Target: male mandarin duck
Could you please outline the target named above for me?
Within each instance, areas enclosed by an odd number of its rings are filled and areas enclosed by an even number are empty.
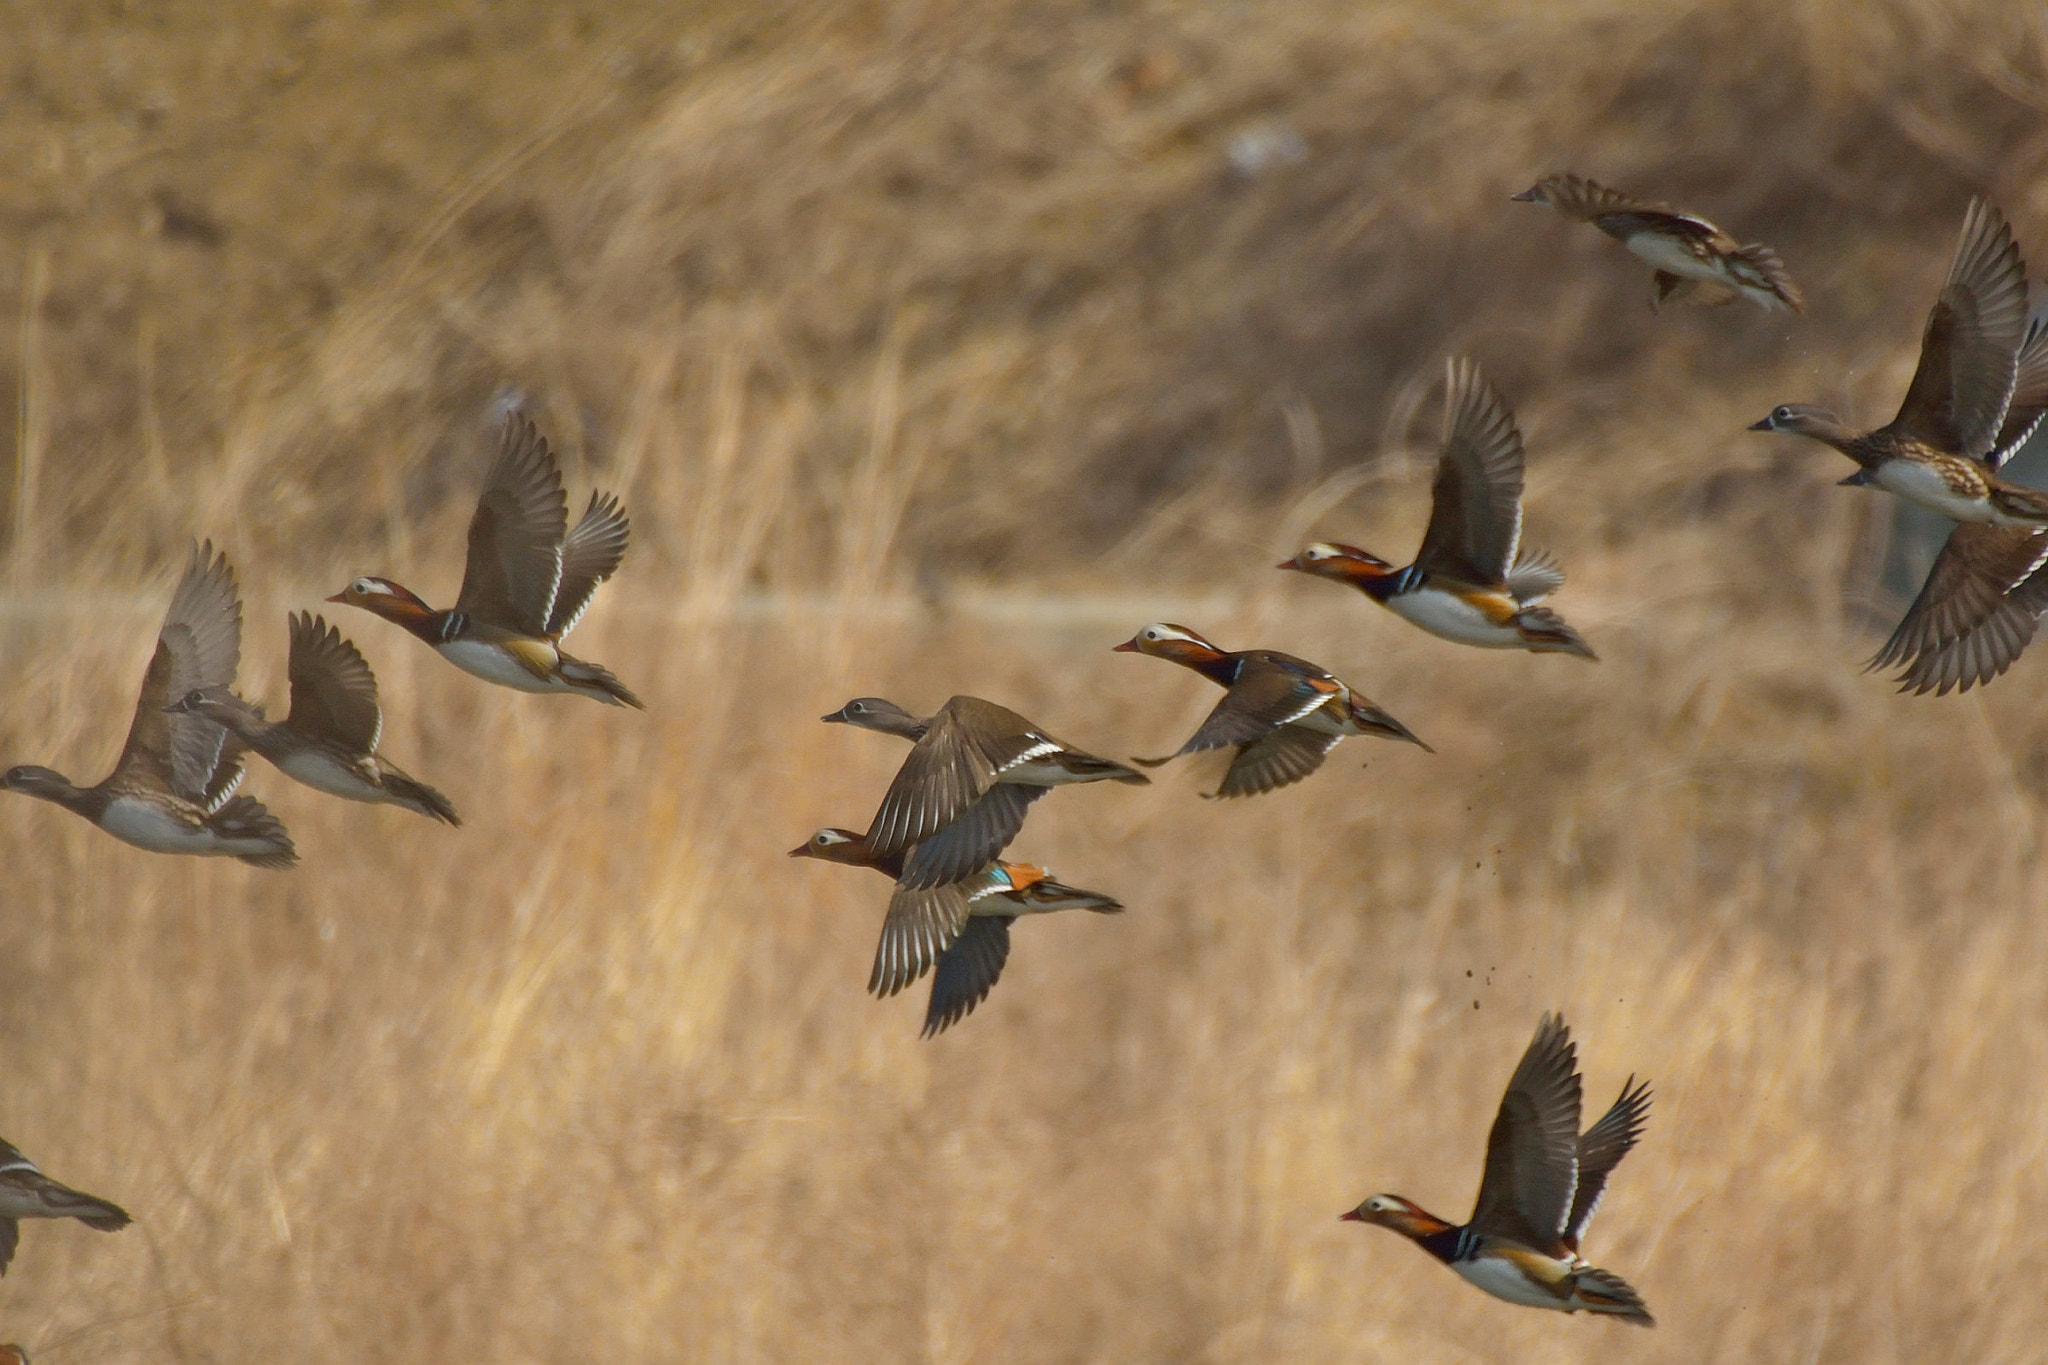
[[[788,854],[878,870],[899,882],[888,907],[869,986],[870,993],[890,997],[936,967],[922,1037],[935,1036],[970,1013],[995,985],[1008,958],[1010,923],[1022,915],[1078,909],[1117,914],[1124,907],[1114,898],[1061,884],[1041,867],[998,861],[954,883],[932,888],[912,888],[902,884],[903,854],[877,854],[860,834],[826,827]]]
[[[1651,1092],[1631,1076],[1614,1105],[1586,1133],[1580,1135],[1581,1082],[1569,1033],[1562,1019],[1547,1013],[1511,1079],[1489,1135],[1484,1175],[1470,1222],[1452,1226],[1399,1194],[1376,1194],[1339,1218],[1382,1226],[1401,1233],[1483,1291],[1514,1304],[1568,1312],[1587,1311],[1650,1327],[1655,1323],[1639,1294],[1618,1276],[1589,1264],[1579,1254],[1580,1238],[1594,1214],[1613,1169],[1638,1140],[1646,1121]]]
[[[14,1145],[0,1138],[0,1275],[4,1275],[18,1246],[20,1220],[34,1218],[75,1218],[93,1229],[111,1232],[128,1226],[132,1220],[126,1212],[109,1201],[72,1189],[48,1177]]]
[[[1994,206],[1981,199],[1970,203],[1947,280],[1923,330],[1919,363],[1897,416],[1883,427],[1857,434],[1826,409],[1804,404],[1780,405],[1749,429],[1799,434],[1838,450],[1860,466],[1843,484],[1878,487],[1958,522],[2013,528],[2048,527],[2048,493],[1997,479],[1995,470],[2012,449],[2006,419],[2019,375],[2019,356],[2029,337],[2025,267],[2006,220]]]
[[[591,601],[597,587],[614,574],[627,549],[629,523],[616,496],[594,492],[574,530],[568,528],[566,496],[559,467],[547,443],[528,418],[515,414],[506,420],[500,448],[471,521],[464,578],[454,608],[436,611],[409,590],[385,578],[361,576],[327,600],[361,607],[402,626],[459,668],[487,681],[526,692],[579,694],[611,704],[644,709],[643,703],[604,667],[567,655],[559,646]]]
[[[244,747],[263,756],[289,777],[322,792],[358,802],[393,804],[454,826],[462,823],[451,803],[439,791],[411,777],[375,752],[382,731],[376,679],[358,649],[319,616],[294,612],[289,623],[290,712],[282,722],[268,722],[262,711],[227,689],[192,690],[165,709],[207,717],[228,729]]]
[[[880,857],[905,856],[900,878],[908,889],[925,890],[956,882],[985,868],[1016,838],[1031,804],[1054,787],[1107,780],[1139,785],[1150,782],[1141,772],[1065,744],[1012,710],[972,696],[954,696],[932,716],[920,720],[884,698],[857,698],[822,719],[908,738],[914,746],[889,787],[869,829],[864,846]]]
[[[1226,693],[1195,733],[1174,755],[1133,761],[1155,767],[1182,756],[1228,746],[1238,749],[1214,796],[1224,798],[1261,794],[1300,781],[1318,769],[1341,738],[1360,734],[1402,740],[1434,752],[1391,715],[1317,665],[1272,649],[1225,652],[1187,627],[1161,622],[1148,625],[1113,650],[1146,654],[1179,663],[1225,688]]]
[[[268,869],[288,869],[298,861],[294,846],[282,823],[254,798],[234,795],[244,773],[238,747],[220,724],[200,715],[166,715],[166,704],[190,691],[231,687],[239,661],[241,608],[234,572],[224,555],[215,555],[210,543],[195,547],[174,595],[145,676],[127,740],[112,773],[95,787],[81,788],[50,768],[18,765],[0,776],[0,786],[61,805],[126,843],[153,852],[232,857]]]
[[[1347,583],[1419,628],[1453,642],[1482,647],[1565,653],[1596,661],[1594,651],[1559,615],[1538,603],[1562,586],[1565,576],[1553,557],[1521,547],[1524,452],[1522,439],[1508,406],[1471,361],[1456,358],[1448,363],[1443,440],[1433,487],[1431,519],[1413,563],[1401,569],[1355,546],[1324,542],[1311,544],[1277,567]]]
[[[1638,199],[1571,173],[1546,177],[1510,199],[1547,205],[1569,220],[1590,222],[1656,269],[1652,309],[1676,300],[1719,305],[1744,296],[1768,311],[1804,312],[1804,301],[1775,252],[1761,244],[1743,244],[1704,218]]]

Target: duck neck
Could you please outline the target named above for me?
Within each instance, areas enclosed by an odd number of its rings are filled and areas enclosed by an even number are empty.
[[[111,798],[108,792],[100,788],[80,788],[55,772],[42,773],[35,785],[15,788],[26,794],[58,805],[89,820],[96,821],[105,810]]]
[[[443,643],[446,620],[453,613],[431,609],[415,597],[377,596],[360,603],[367,609],[389,621],[399,625],[430,645],[437,646]]]

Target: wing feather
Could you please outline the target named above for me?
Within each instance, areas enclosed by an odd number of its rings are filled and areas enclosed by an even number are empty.
[[[517,413],[506,420],[498,454],[490,470],[469,527],[467,563],[456,609],[481,621],[532,636],[546,635],[561,576],[562,547],[567,529],[567,503],[557,462],[547,443],[529,419]]]
[[[1425,572],[1477,586],[1502,588],[1519,546],[1524,475],[1524,445],[1510,409],[1472,361],[1459,357],[1448,362],[1444,436],[1432,493],[1432,516],[1415,564]]]
[[[227,559],[207,542],[194,548],[184,574],[176,588],[144,680],[129,734],[114,773],[127,784],[155,786],[197,803],[205,803],[229,755],[227,730],[198,714],[164,713],[163,707],[194,690],[231,689],[239,662],[242,611],[235,574]]]
[[[1910,387],[1892,427],[1901,434],[1972,459],[1992,453],[2014,386],[2016,359],[2027,326],[2027,293],[2024,265],[2004,216],[1986,200],[1971,202],[1946,283],[1923,330],[1921,355]]]
[[[356,753],[373,753],[381,736],[381,714],[375,677],[359,650],[321,617],[307,613],[294,613],[290,619],[290,648],[288,670],[291,693],[287,725],[296,731],[329,739]]]
[[[1489,1135],[1485,1172],[1470,1225],[1478,1232],[1505,1238],[1550,1255],[1559,1247],[1576,1190],[1581,1089],[1568,1029],[1559,1017],[1546,1013],[1510,1082]]]

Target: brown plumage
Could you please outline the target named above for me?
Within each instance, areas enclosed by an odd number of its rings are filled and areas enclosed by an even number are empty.
[[[1898,679],[1904,692],[1944,694],[1990,681],[2008,669],[2030,643],[2048,598],[2048,532],[2027,527],[2001,527],[1965,521],[1954,526],[1912,606],[1868,667],[1875,669],[1904,664]],[[2017,358],[2014,388],[1986,466],[1998,469],[2038,431],[2048,410],[2048,313],[2036,315]]]
[[[1256,795],[1295,783],[1315,772],[1342,737],[1368,734],[1405,741],[1434,752],[1389,714],[1317,664],[1271,649],[1225,652],[1186,627],[1160,622],[1146,626],[1115,650],[1147,654],[1181,664],[1227,689],[1195,734],[1172,755],[1133,761],[1155,767],[1179,757],[1225,747],[1238,749],[1214,796],[1222,798]]]
[[[1743,244],[1704,218],[1634,197],[1570,173],[1549,176],[1511,199],[1546,204],[1568,219],[1590,222],[1656,268],[1652,309],[1680,300],[1717,306],[1745,296],[1767,310],[1804,311],[1804,299],[1774,251],[1761,244]]]
[[[1056,786],[1110,780],[1130,784],[1147,784],[1144,774],[1063,743],[1014,711],[973,696],[954,696],[930,718],[919,720],[881,698],[858,698],[825,719],[913,739],[913,747],[886,792],[862,842],[878,858],[905,857],[899,880],[910,890],[928,889],[957,882],[989,866],[1017,836],[1032,803]]]
[[[286,775],[327,794],[361,802],[394,804],[455,826],[461,822],[449,799],[376,753],[382,730],[376,679],[358,649],[318,616],[297,612],[290,618],[290,710],[284,722],[267,722],[262,711],[227,689],[194,690],[166,709],[202,715],[226,727],[244,747],[263,756]]]
[[[32,1218],[74,1218],[97,1231],[117,1231],[133,1221],[125,1211],[109,1201],[71,1188],[48,1177],[14,1145],[0,1138],[0,1276],[5,1274],[19,1242],[19,1221]]]
[[[156,852],[235,857],[259,867],[281,869],[293,866],[298,858],[283,825],[255,799],[234,794],[243,774],[240,750],[220,724],[203,716],[167,713],[168,703],[192,691],[230,688],[239,663],[241,608],[233,567],[208,544],[195,546],[173,598],[145,676],[127,740],[111,774],[93,788],[80,788],[50,769],[27,764],[6,771],[0,786],[61,805],[131,845]]]

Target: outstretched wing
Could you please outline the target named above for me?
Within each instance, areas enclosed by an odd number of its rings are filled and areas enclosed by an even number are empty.
[[[889,903],[868,988],[871,993],[884,997],[893,995],[924,975],[960,934],[968,919],[967,893],[957,884],[919,890],[898,885]]]
[[[1192,737],[1177,751],[1175,758],[1221,747],[1253,744],[1275,730],[1317,710],[1342,690],[1342,685],[1333,680],[1247,659],[1238,677]]]
[[[1501,587],[1515,559],[1519,542],[1524,474],[1524,445],[1509,408],[1471,360],[1457,357],[1448,364],[1444,436],[1433,489],[1431,519],[1415,564],[1427,573],[1478,586]]]
[[[2048,532],[1961,522],[1953,527],[1922,588],[1895,631],[1868,665],[1872,670],[1907,663],[1901,681],[1909,691],[1944,693],[1988,681],[2005,671],[2030,642],[2041,607],[2032,577],[2048,559]]]
[[[1573,1045],[1562,1019],[1547,1013],[1510,1081],[1489,1136],[1485,1171],[1470,1225],[1481,1233],[1503,1237],[1549,1255],[1560,1245],[1576,1186],[1581,1092]]]
[[[548,622],[548,634],[558,638],[572,631],[599,586],[615,573],[627,550],[630,524],[616,495],[593,493],[585,512],[562,544],[560,580]]]
[[[547,443],[529,419],[516,413],[505,422],[499,454],[493,463],[469,527],[467,563],[455,609],[478,620],[533,636],[546,635],[561,573],[561,549],[567,528],[566,500],[559,469]]]
[[[241,610],[235,574],[224,554],[215,555],[210,542],[194,547],[187,568],[176,589],[143,684],[132,725],[114,772],[129,784],[153,785],[203,805],[221,782],[228,732],[217,723],[195,714],[166,714],[162,708],[192,691],[231,687],[239,662]]]
[[[1596,1212],[1609,1175],[1640,1138],[1645,1125],[1651,1100],[1648,1082],[1638,1085],[1632,1075],[1609,1110],[1579,1138],[1577,1183],[1563,1234],[1567,1245],[1576,1250],[1580,1237]]]
[[[1059,744],[1015,712],[975,697],[955,696],[935,714],[892,781],[864,838],[868,848],[881,857],[905,852],[945,830],[988,794],[1003,769],[1032,753],[1057,751]],[[1003,845],[1017,833],[1024,804],[984,806],[973,832],[976,837],[1001,838]],[[933,874],[928,858],[915,876],[906,868],[906,882],[926,888],[963,875],[949,849],[946,859],[952,877]],[[1000,845],[969,859],[965,872],[979,871],[1001,851]],[[968,831],[958,837],[972,842]]]
[[[2002,466],[2036,433],[2048,411],[2048,300],[2031,317],[2027,333],[2016,359],[2014,385],[2003,423],[1987,461],[1994,470]]]
[[[1233,760],[1214,796],[1222,799],[1260,794],[1303,780],[1321,766],[1330,751],[1339,743],[1342,737],[1287,724],[1243,747]]]
[[[2004,419],[2016,371],[2016,358],[2026,327],[2027,295],[2023,261],[2000,210],[1980,198],[1970,204],[1949,276],[1926,322],[1918,368],[1892,427],[1904,435],[1970,458],[1981,458],[1991,452]]]
[[[358,649],[321,618],[307,613],[294,613],[290,619],[290,651],[289,655],[290,709],[287,724],[296,731],[329,739],[356,753],[374,752],[381,734],[381,717],[375,677]]]
[[[938,960],[921,1037],[932,1037],[957,1023],[985,999],[999,979],[1009,953],[1011,916],[972,916],[959,936]]]

